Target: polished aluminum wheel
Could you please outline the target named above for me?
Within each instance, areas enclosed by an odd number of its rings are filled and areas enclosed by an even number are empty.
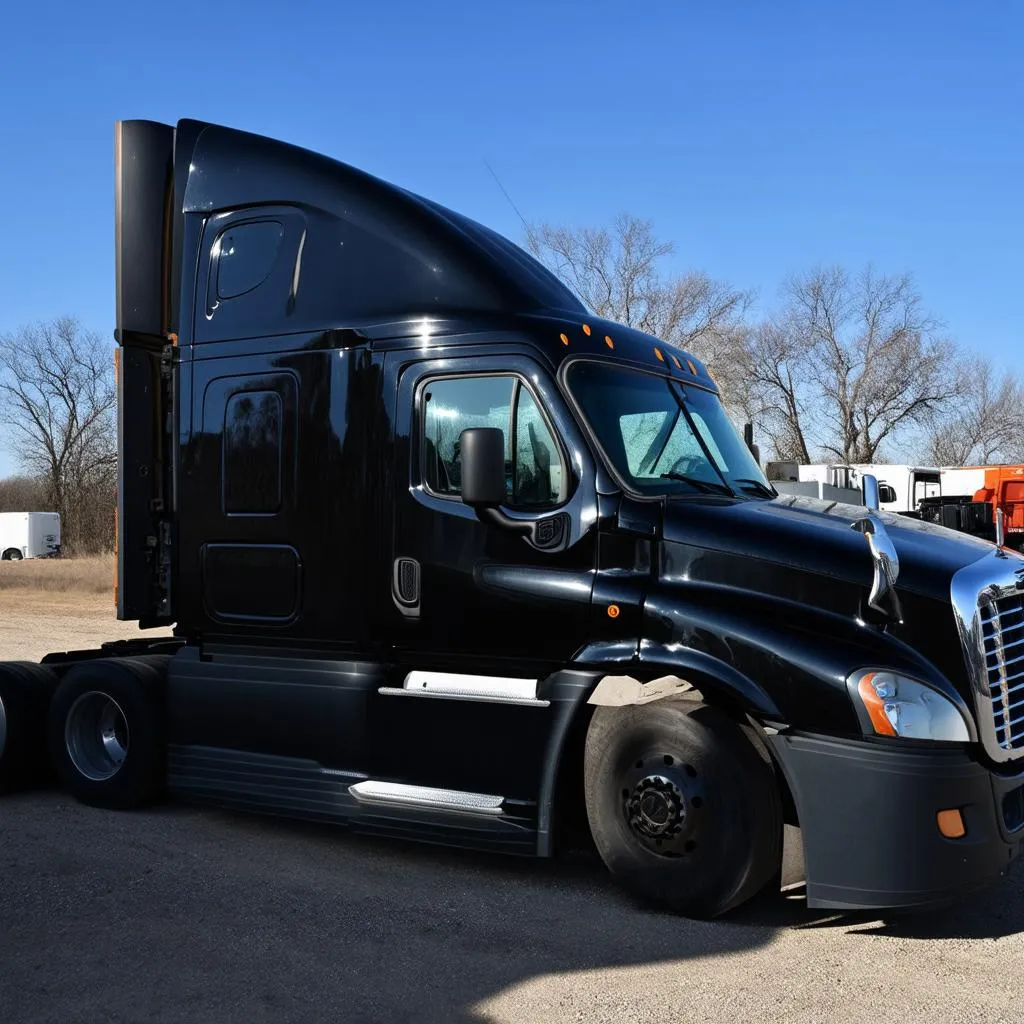
[[[97,691],[90,691],[77,698],[69,711],[65,726],[65,739],[68,755],[75,768],[88,779],[99,782],[109,780],[121,769],[129,749],[129,732],[126,717],[117,702],[107,694]]]

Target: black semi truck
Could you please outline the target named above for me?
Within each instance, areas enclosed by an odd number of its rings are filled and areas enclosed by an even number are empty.
[[[117,351],[119,408],[118,617],[173,632],[0,667],[0,784],[30,784],[50,761],[61,783],[84,803],[126,810],[168,793],[237,809],[345,824],[358,831],[547,857],[582,824],[614,877],[655,904],[693,915],[716,915],[779,883],[784,834],[798,840],[810,906],[836,908],[918,907],[943,901],[1005,873],[1024,832],[1024,558],[979,539],[880,511],[869,480],[864,508],[776,494],[725,413],[715,384],[700,360],[639,332],[592,317],[554,276],[505,238],[442,206],[321,155],[225,127],[185,120],[175,126],[128,120],[116,126]]]

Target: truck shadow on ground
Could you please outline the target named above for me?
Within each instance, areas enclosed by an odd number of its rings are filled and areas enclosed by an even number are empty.
[[[548,985],[556,1005],[566,974],[665,964],[670,974],[693,959],[756,952],[786,933],[832,929],[917,938],[992,938],[1024,929],[1021,873],[951,909],[878,922],[877,917],[810,912],[800,899],[764,898],[713,922],[694,921],[638,905],[613,884],[595,855],[536,861],[351,835],[339,829],[172,805],[123,815],[83,808],[57,793],[23,795],[1,801],[0,919],[9,923],[0,935],[0,1000],[6,1020],[301,1021],[436,1021],[476,1023],[491,1019],[483,1004],[522,985]]]

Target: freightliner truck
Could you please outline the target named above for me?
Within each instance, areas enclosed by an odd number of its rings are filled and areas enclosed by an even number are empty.
[[[1024,827],[1024,558],[991,542],[877,510],[877,481],[868,480],[860,507],[776,494],[724,411],[716,385],[700,360],[632,329],[594,318],[555,277],[503,237],[442,206],[321,155],[228,128],[185,120],[175,126],[126,120],[115,128],[119,467],[117,616],[173,631],[0,669],[0,779],[7,788],[36,780],[49,759],[61,784],[85,804],[127,810],[169,793],[230,808],[344,824],[363,832],[548,857],[582,825],[614,877],[652,904],[692,915],[716,915],[780,883],[784,834],[797,838],[811,907],[914,908],[947,900],[1006,872]]]

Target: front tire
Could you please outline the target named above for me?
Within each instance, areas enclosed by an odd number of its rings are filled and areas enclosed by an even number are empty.
[[[49,714],[49,746],[54,766],[64,787],[78,800],[87,805],[112,809],[129,809],[147,805],[159,797],[165,783],[165,658],[102,659],[78,664],[68,672],[54,697]]]
[[[647,902],[694,917],[714,917],[751,898],[777,875],[781,861],[782,815],[778,789],[770,759],[737,724],[715,708],[690,701],[665,699],[643,705],[596,708],[587,736],[584,767],[586,808],[595,844],[612,875],[629,890]]]

